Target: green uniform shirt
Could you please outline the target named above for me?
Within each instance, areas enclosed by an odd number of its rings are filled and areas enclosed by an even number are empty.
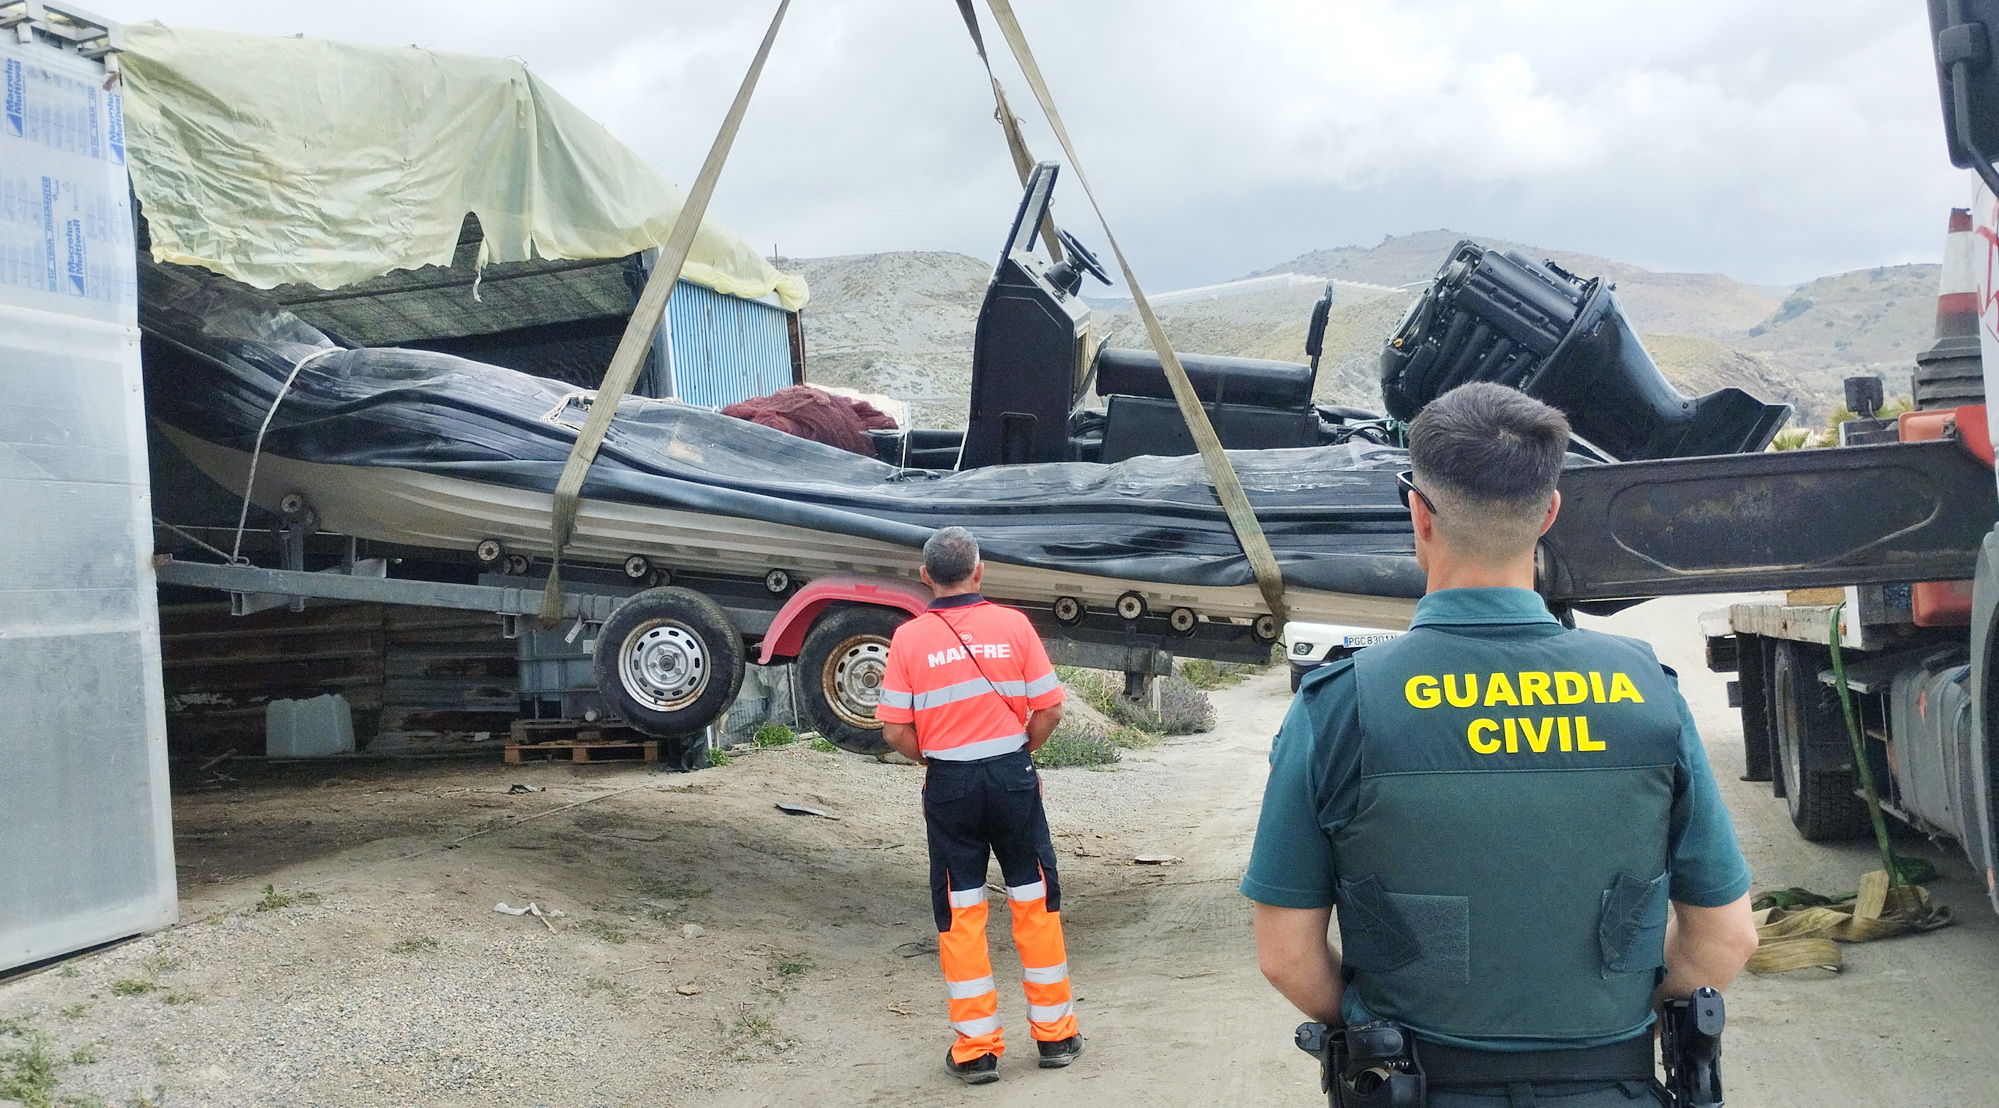
[[[1316,909],[1334,906],[1339,878],[1329,837],[1353,818],[1360,781],[1360,730],[1355,671],[1351,662],[1337,662],[1307,677],[1272,745],[1270,773],[1250,863],[1240,890],[1252,900],[1278,907]],[[1747,891],[1751,880],[1684,699],[1676,705],[1681,727],[1667,852],[1670,900],[1708,908],[1732,903]],[[1491,641],[1532,640],[1560,631],[1539,595],[1520,588],[1447,589],[1424,597],[1411,626],[1444,626]],[[1366,1013],[1350,1009],[1348,1021],[1367,1019]],[[1349,990],[1349,1009],[1357,1007]]]

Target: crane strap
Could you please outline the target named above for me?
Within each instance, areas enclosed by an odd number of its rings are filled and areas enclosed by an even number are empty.
[[[1198,397],[1161,324],[1145,296],[1102,211],[1071,140],[1008,0],[988,0],[988,5],[1097,216],[1152,343],[1159,356],[1174,397],[1202,457],[1215,490],[1248,561],[1269,611],[1280,623],[1287,618],[1282,573],[1254,511]]]
[[[1024,188],[1037,162],[1026,143],[1019,118],[1011,109],[1003,87],[993,70],[985,46],[972,0],[957,0],[957,4],[980,59],[988,75],[996,105],[996,119],[1000,122],[1020,183]],[[1045,211],[1040,234],[1052,262],[1060,263],[1063,259],[1063,252],[1052,211]]]
[[[542,626],[554,626],[562,617],[560,571],[563,550],[572,537],[583,483],[621,402],[636,381],[654,339],[752,95],[791,0],[780,0],[773,18],[698,175],[688,193],[631,316],[562,471],[554,495],[552,519],[553,558],[540,614]]]

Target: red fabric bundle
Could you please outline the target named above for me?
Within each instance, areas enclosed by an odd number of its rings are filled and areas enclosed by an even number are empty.
[[[867,430],[894,430],[897,426],[894,420],[867,402],[838,395],[808,386],[789,386],[771,394],[730,405],[721,409],[723,414],[773,428],[786,433],[867,456],[874,456],[874,449]]]

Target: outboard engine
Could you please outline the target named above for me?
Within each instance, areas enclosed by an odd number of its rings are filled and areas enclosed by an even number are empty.
[[[1462,241],[1384,347],[1381,359],[1383,399],[1391,416],[1407,421],[1442,392],[1471,381],[1489,381],[1514,387],[1565,412],[1578,439],[1613,461],[1753,452],[1763,450],[1791,415],[1790,406],[1766,404],[1738,388],[1725,388],[1693,400],[1681,395],[1659,371],[1621,313],[1612,289],[1599,278],[1581,279],[1548,261],[1534,262],[1516,252],[1492,250]]]

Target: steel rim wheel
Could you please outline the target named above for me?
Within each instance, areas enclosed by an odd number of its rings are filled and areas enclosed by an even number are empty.
[[[889,640],[873,635],[858,635],[843,641],[836,646],[820,677],[825,701],[844,722],[856,727],[873,728],[880,726],[875,717],[889,649]]]
[[[627,636],[619,652],[619,675],[624,691],[642,706],[661,713],[681,710],[698,698],[707,686],[711,666],[701,639],[688,626],[677,621],[661,619],[642,624]]]

